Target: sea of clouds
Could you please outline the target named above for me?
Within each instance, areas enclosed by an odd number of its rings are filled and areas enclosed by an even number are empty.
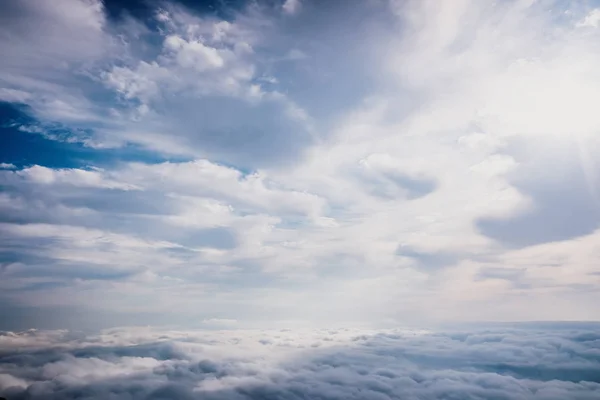
[[[213,330],[191,331],[148,328],[118,328],[92,334],[64,331],[48,331],[4,332],[0,334],[0,394],[9,400],[28,399],[275,399],[289,400],[296,399],[429,399],[433,400],[504,399],[600,399],[600,324],[564,324],[539,324],[495,325],[438,330],[396,329],[376,330],[354,329]]]

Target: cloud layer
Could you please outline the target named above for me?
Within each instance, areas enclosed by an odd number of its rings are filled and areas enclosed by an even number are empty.
[[[7,144],[0,160],[0,311],[12,316],[0,323],[5,328],[115,325],[127,320],[142,324],[235,319],[250,324],[277,320],[352,321],[509,320],[598,320],[600,216],[600,138],[596,106],[600,101],[598,9],[587,2],[453,0],[448,2],[376,0],[360,2],[293,0],[201,8],[176,0],[125,6],[97,0],[62,0],[50,3],[9,0],[0,9],[0,90],[2,129]]]
[[[236,399],[437,399],[595,399],[600,391],[600,336],[597,324],[538,324],[454,329],[446,331],[427,331],[410,329],[366,330],[354,329],[251,331],[181,331],[144,328],[115,329],[88,336],[66,331],[32,331],[19,333],[5,332],[0,336],[0,393],[11,399]]]

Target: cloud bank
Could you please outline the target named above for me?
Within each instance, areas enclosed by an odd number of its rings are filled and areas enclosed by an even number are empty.
[[[600,391],[600,336],[597,324],[517,325],[495,326],[434,331],[408,329],[368,330],[353,329],[248,331],[181,331],[144,328],[114,329],[88,336],[65,331],[4,332],[0,337],[0,393],[11,399],[240,399],[455,399],[595,399]]]
[[[588,2],[523,1],[411,1],[373,0],[361,2],[295,0],[198,6],[186,1],[132,2],[65,0],[44,4],[31,0],[8,0],[0,9],[0,112],[3,141],[0,163],[0,312],[11,316],[0,323],[6,329],[115,326],[127,322],[143,324],[236,320],[242,327],[287,319],[312,323],[456,320],[598,320],[600,216],[600,138],[596,106],[600,101],[598,9]]]

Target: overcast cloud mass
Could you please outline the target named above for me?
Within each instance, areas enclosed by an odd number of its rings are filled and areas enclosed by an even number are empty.
[[[183,331],[144,328],[112,329],[93,335],[64,331],[6,332],[0,336],[0,390],[11,399],[118,399],[297,400],[301,399],[338,400],[352,399],[455,400],[597,400],[600,393],[600,328],[599,324],[563,323],[481,327],[464,330],[430,331],[407,329],[368,330],[352,329]]]

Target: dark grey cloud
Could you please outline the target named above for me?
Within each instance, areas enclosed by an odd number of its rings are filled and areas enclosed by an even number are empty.
[[[528,399],[597,399],[600,392],[600,324],[563,324],[537,324],[454,329],[438,333],[401,330],[372,331],[324,330],[310,332],[310,339],[291,331],[264,331],[258,336],[247,331],[203,332],[167,332],[139,338],[132,344],[137,332],[120,331],[98,337],[54,335],[41,332],[0,335],[0,394],[10,399],[261,399],[285,400],[308,399],[422,399],[426,400],[473,399],[523,400]],[[15,337],[24,339],[19,346],[6,346]],[[293,348],[297,349],[282,358],[274,355]]]

